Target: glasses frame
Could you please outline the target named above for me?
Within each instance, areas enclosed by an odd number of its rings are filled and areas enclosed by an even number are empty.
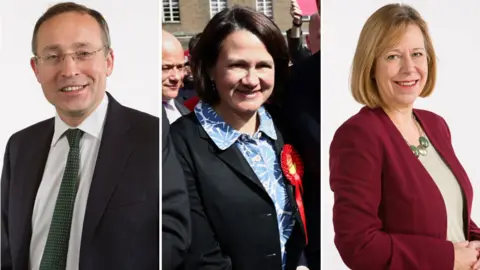
[[[63,62],[67,56],[71,57],[73,61],[77,62],[78,57],[83,57],[76,55],[80,52],[74,52],[70,53],[63,53],[59,55],[59,59],[54,63],[50,63],[45,60],[46,56],[44,57],[34,54],[34,58],[37,62],[50,66],[54,66],[59,64]],[[100,52],[105,49],[108,49],[108,45],[103,45],[102,47],[93,51],[85,52],[84,51],[81,53],[88,53],[88,59],[84,60],[89,60],[93,58],[98,52]]]

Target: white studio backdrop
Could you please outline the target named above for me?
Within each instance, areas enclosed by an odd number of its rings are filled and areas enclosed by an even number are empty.
[[[428,24],[438,59],[437,83],[433,95],[425,99],[419,99],[416,103],[416,107],[432,111],[442,116],[447,122],[451,131],[454,148],[472,183],[474,191],[472,218],[479,226],[480,220],[480,110],[479,102],[480,90],[478,86],[480,55],[477,48],[480,43],[480,34],[478,28],[480,21],[478,14],[480,10],[480,2],[468,1],[411,0],[402,2],[410,5],[419,11]],[[322,105],[321,109],[322,163],[321,167],[322,173],[322,268],[339,270],[347,269],[340,257],[334,244],[334,233],[332,221],[333,196],[329,184],[329,170],[328,163],[330,143],[337,128],[351,116],[358,112],[361,106],[351,98],[349,83],[351,65],[358,38],[364,23],[371,14],[384,5],[396,2],[381,0],[360,1],[348,0],[341,1],[331,0],[322,0],[322,54],[321,95]]]
[[[107,89],[117,101],[126,106],[154,115],[159,117],[160,85],[160,36],[161,30],[159,6],[159,2],[154,0],[128,1],[111,1],[80,0],[75,3],[83,4],[102,13],[109,25],[115,59],[113,73],[107,80]],[[9,137],[16,132],[39,121],[55,116],[55,109],[45,98],[40,85],[37,81],[29,63],[31,56],[31,40],[34,26],[39,17],[51,6],[62,1],[40,0],[10,0],[2,1],[0,13],[0,79],[1,83],[0,104],[1,129],[0,134],[0,166],[3,167],[4,150]]]

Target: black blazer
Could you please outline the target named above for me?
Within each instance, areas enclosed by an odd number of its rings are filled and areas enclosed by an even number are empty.
[[[184,175],[175,153],[175,149],[170,136],[170,126],[164,109],[162,106],[162,201],[162,269],[167,270],[174,270],[182,263],[190,242],[190,216],[188,196]]]
[[[159,118],[122,106],[108,93],[109,102],[104,129],[87,203],[82,233],[79,270],[97,270],[113,269],[120,270],[159,269]],[[50,118],[16,133],[9,140],[6,148],[1,183],[1,250],[1,269],[27,270],[29,259],[29,249],[32,231],[31,220],[35,198],[41,181],[54,130],[54,119]]]
[[[233,145],[224,151],[219,150],[201,126],[193,112],[172,123],[171,134],[177,150],[177,155],[184,170],[189,194],[192,223],[192,240],[185,264],[187,270],[218,269],[250,270],[254,269],[271,270],[281,270],[281,260],[279,234],[274,204],[254,172],[243,157],[240,151]],[[287,182],[288,189],[288,195],[294,206],[295,210],[296,224],[287,245],[287,270],[295,269],[297,265],[305,243],[303,226],[294,197],[294,187]],[[277,128],[278,139],[275,144],[275,150],[279,155],[283,145],[283,140]]]

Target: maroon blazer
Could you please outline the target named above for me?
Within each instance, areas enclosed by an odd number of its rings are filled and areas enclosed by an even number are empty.
[[[400,133],[382,109],[370,109],[365,107],[344,123],[336,132],[330,147],[330,183],[334,196],[333,221],[335,232],[335,244],[345,264],[353,270],[417,270],[451,270],[454,266],[454,253],[453,244],[446,240],[447,230],[446,210],[442,196],[434,181],[418,159],[412,152]],[[443,158],[457,179],[463,191],[465,199],[465,233],[468,240],[480,240],[480,230],[470,218],[472,205],[473,191],[467,175],[454,152],[449,129],[444,119],[434,113],[422,110],[413,111],[432,144]]]

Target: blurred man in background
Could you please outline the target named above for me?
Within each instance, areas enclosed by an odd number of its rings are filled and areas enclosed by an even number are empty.
[[[164,108],[170,124],[171,124],[182,116],[189,113],[189,110],[181,103],[176,100],[180,89],[183,85],[185,66],[184,52],[180,41],[172,34],[166,31],[162,31],[162,104]]]

